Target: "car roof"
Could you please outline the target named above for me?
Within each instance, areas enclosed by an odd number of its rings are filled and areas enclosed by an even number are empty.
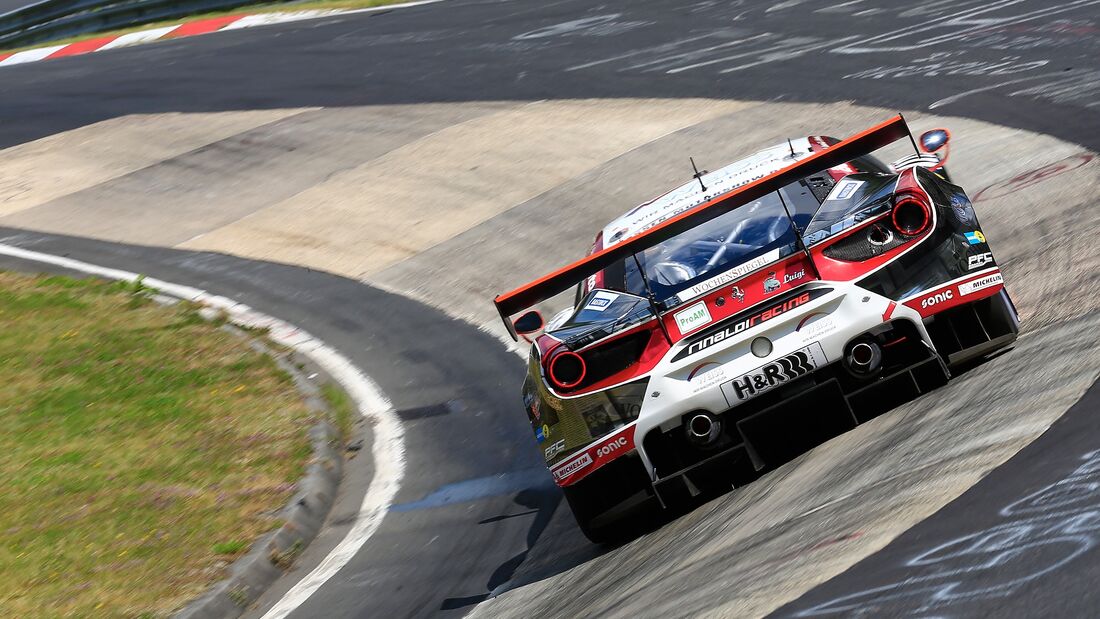
[[[697,180],[693,179],[674,189],[650,201],[637,206],[608,224],[603,231],[603,247],[609,247],[717,196],[770,174],[812,154],[810,139],[803,137],[779,144],[762,150],[712,172],[705,173],[701,178],[705,191]]]

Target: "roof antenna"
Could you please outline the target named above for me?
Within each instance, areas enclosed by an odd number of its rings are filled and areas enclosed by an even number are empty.
[[[704,184],[702,180],[702,176],[707,173],[704,169],[703,173],[699,171],[692,157],[688,157],[691,163],[694,171],[693,177],[698,181],[703,191],[707,191],[707,188]]]
[[[796,156],[794,148],[793,149],[793,144],[790,138],[787,138],[788,143],[790,150],[790,155],[792,159],[796,158]]]

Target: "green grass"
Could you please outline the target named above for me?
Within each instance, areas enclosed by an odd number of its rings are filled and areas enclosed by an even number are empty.
[[[0,448],[0,474],[8,486],[0,496],[0,617],[96,616],[101,617],[165,616],[225,576],[226,563],[247,549],[249,541],[281,524],[274,515],[287,502],[311,452],[306,429],[314,421],[291,380],[267,357],[252,351],[244,340],[198,318],[195,306],[183,303],[168,308],[152,302],[144,286],[54,277],[30,277],[0,273]]]
[[[351,438],[356,410],[353,401],[344,390],[334,383],[323,383],[321,387],[321,392],[329,407],[332,418],[341,437],[345,441]]]
[[[23,47],[1,50],[0,53],[14,52],[54,45],[68,44],[101,37],[116,36],[129,33],[174,25],[186,22],[231,15],[237,15],[329,9],[354,9],[369,8],[407,2],[410,0],[307,0],[299,2],[266,2],[238,7],[229,10],[201,13],[173,19],[147,23],[136,26],[99,32],[92,32],[61,39],[40,42]]]
[[[212,548],[215,553],[226,555],[236,555],[248,548],[249,543],[241,540],[235,540],[233,541],[215,543]]]

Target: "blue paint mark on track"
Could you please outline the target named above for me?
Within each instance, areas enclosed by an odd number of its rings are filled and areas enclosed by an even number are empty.
[[[491,476],[471,479],[445,485],[433,491],[420,500],[392,506],[390,511],[400,512],[439,507],[456,503],[468,502],[490,497],[516,493],[528,488],[541,487],[552,487],[552,482],[547,469],[540,467],[535,467]]]

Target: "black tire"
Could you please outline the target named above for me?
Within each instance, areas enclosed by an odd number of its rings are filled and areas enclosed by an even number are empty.
[[[613,522],[602,523],[598,526],[593,526],[592,521],[603,512],[593,509],[593,505],[578,495],[569,488],[564,488],[565,496],[579,528],[588,540],[596,544],[610,543],[615,540]]]
[[[567,501],[582,532],[591,541],[598,544],[612,543],[629,537],[635,528],[630,525],[637,508],[653,499],[651,485],[648,476],[637,455],[627,455],[609,464],[580,481],[563,489]]]

